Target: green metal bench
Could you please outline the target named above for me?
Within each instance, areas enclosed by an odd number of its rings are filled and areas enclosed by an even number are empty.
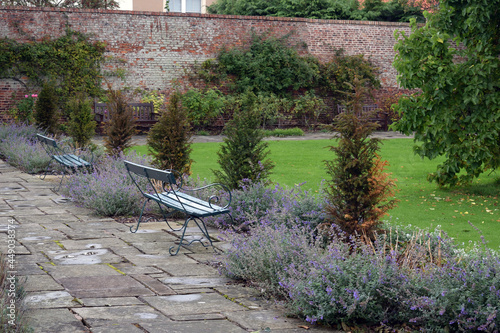
[[[142,219],[145,206],[147,202],[151,201],[156,202],[169,228],[173,231],[182,231],[180,242],[174,253],[175,245],[169,248],[170,255],[177,255],[182,245],[188,246],[195,242],[199,242],[205,247],[214,246],[203,219],[208,217],[226,214],[232,219],[232,217],[228,208],[231,201],[231,193],[228,188],[221,184],[212,184],[198,188],[191,189],[183,188],[182,176],[174,170],[161,170],[134,163],[128,161],[124,161],[128,173],[135,184],[145,199],[135,230],[132,225],[129,230],[134,233],[137,232]],[[185,235],[187,227],[190,221],[194,221],[210,245],[206,245],[203,241],[203,237],[194,239],[185,243]],[[177,212],[183,212],[186,217],[182,226],[177,229],[172,228],[167,219],[167,217]],[[139,176],[148,180],[145,182],[140,180]],[[226,202],[224,206],[221,205],[222,201]]]
[[[72,149],[69,147],[62,147],[58,144],[56,140],[48,137],[41,134],[37,134],[37,139],[42,145],[47,153],[51,158],[51,162],[47,167],[43,176],[42,175],[42,179],[44,179],[49,171],[52,161],[56,161],[59,165],[63,167],[63,173],[57,192],[60,188],[65,175],[69,172],[74,172],[78,169],[84,168],[91,169],[94,157],[92,152],[90,150],[90,157],[86,160],[81,157],[77,149]]]

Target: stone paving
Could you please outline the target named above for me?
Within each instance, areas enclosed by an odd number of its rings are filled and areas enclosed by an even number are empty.
[[[16,274],[27,278],[25,285],[28,294],[26,299],[27,315],[35,332],[65,333],[82,332],[173,332],[191,333],[274,332],[305,332],[308,324],[300,320],[287,317],[280,306],[264,299],[258,290],[244,286],[222,276],[209,263],[216,263],[219,259],[212,249],[196,245],[184,248],[173,258],[167,251],[180,237],[169,230],[165,223],[151,222],[143,224],[137,233],[131,233],[128,225],[117,222],[113,219],[94,216],[90,211],[76,206],[52,190],[56,185],[56,179],[42,181],[36,176],[26,174],[0,161],[0,252],[6,253],[9,228],[15,227]],[[334,332],[330,329],[312,327],[307,332]],[[219,241],[214,243],[220,251],[229,245]],[[217,230],[210,230],[210,234],[216,238]],[[197,230],[189,228],[191,234]]]

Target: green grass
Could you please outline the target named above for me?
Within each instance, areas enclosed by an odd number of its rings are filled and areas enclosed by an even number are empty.
[[[480,233],[470,225],[469,221],[482,232],[490,248],[500,248],[500,205],[498,199],[500,195],[500,172],[483,175],[469,187],[450,190],[439,189],[434,183],[429,183],[426,179],[428,173],[435,171],[436,167],[444,159],[424,160],[414,155],[412,150],[413,139],[390,139],[382,142],[380,155],[391,164],[387,169],[397,181],[398,192],[396,196],[400,201],[398,207],[392,210],[388,219],[401,224],[409,224],[424,228],[433,228],[439,225],[458,242],[466,244],[470,241],[480,241]],[[272,180],[282,185],[292,185],[306,182],[305,187],[317,191],[322,181],[327,178],[324,161],[333,159],[335,155],[326,148],[336,142],[332,140],[300,140],[298,141],[269,141],[270,157],[277,165],[273,170]],[[191,156],[194,161],[192,168],[193,175],[213,181],[212,169],[218,169],[217,154],[220,143],[194,143]],[[134,147],[139,153],[146,153],[146,146]]]

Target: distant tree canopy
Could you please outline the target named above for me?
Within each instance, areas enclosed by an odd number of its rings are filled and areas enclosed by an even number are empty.
[[[419,22],[424,22],[423,10],[415,0],[394,0],[385,3],[381,0],[368,0],[364,1],[362,6],[357,0],[220,0],[208,7],[209,13],[231,15],[264,16],[291,17],[299,17],[317,19],[365,20],[379,21],[408,22],[410,18],[414,18]]]
[[[72,8],[100,9],[115,9],[119,7],[118,1],[114,0],[0,0],[0,6],[13,6],[36,7],[49,7]]]

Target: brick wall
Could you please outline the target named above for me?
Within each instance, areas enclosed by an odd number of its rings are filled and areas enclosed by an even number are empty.
[[[31,38],[39,39],[47,35],[54,37],[62,35],[67,24],[73,29],[89,34],[93,34],[93,38],[107,43],[106,56],[110,59],[106,65],[105,70],[112,70],[119,67],[125,69],[125,83],[115,80],[114,85],[135,88],[169,90],[172,86],[175,79],[182,78],[185,74],[184,70],[194,63],[215,57],[218,49],[225,45],[240,45],[248,41],[251,29],[257,32],[270,32],[279,36],[292,32],[291,42],[304,42],[305,50],[323,60],[328,60],[334,49],[344,48],[348,54],[364,54],[379,68],[383,87],[396,87],[396,73],[392,65],[394,54],[394,30],[399,29],[409,32],[409,24],[401,23],[352,21],[317,20],[294,18],[249,17],[216,15],[98,10],[63,9],[57,8],[13,8],[5,7],[0,9],[0,37],[6,37],[26,42]],[[22,86],[10,80],[0,80],[0,112],[4,112],[11,101],[12,90]]]

